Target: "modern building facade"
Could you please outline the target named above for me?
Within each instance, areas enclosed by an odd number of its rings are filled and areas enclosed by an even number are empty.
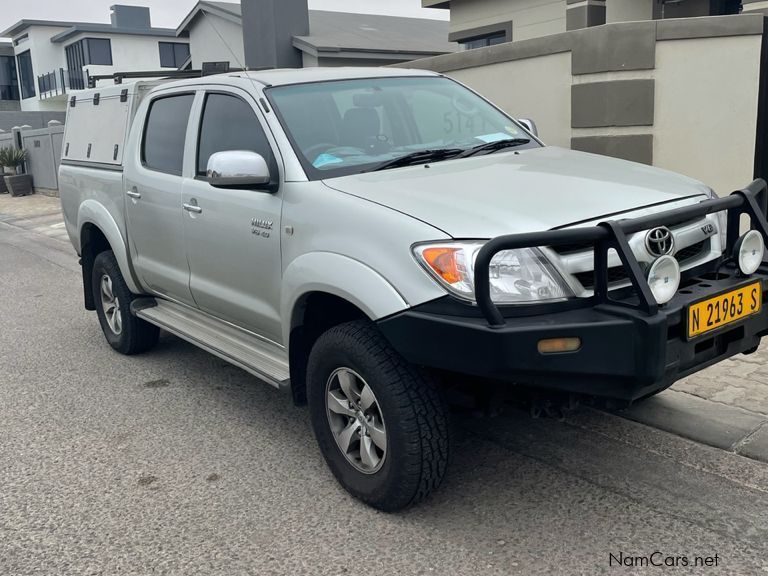
[[[0,37],[8,37],[12,39],[11,50],[0,48],[0,85],[6,76],[16,75],[16,89],[0,90],[0,109],[9,106],[7,102],[18,102],[17,109],[28,111],[64,110],[68,92],[86,88],[88,75],[106,74],[115,71],[134,71],[168,69],[177,69],[187,64],[189,57],[189,44],[186,38],[177,36],[175,29],[152,28],[149,8],[123,5],[111,6],[111,20],[110,24],[32,20],[22,20],[0,33]],[[4,59],[4,55],[13,57],[12,64]]]
[[[442,8],[450,10],[450,25],[449,40],[458,42],[465,50],[513,41],[525,40],[608,23],[662,19],[747,13],[768,12],[768,2],[761,0],[422,0],[422,6],[429,8]]]
[[[298,67],[356,65],[386,65],[453,52],[459,47],[448,40],[448,22],[437,20],[339,12],[308,10],[306,0],[243,0],[243,4],[201,0],[183,20],[177,30],[179,37],[189,37],[192,68],[200,68],[203,62],[218,61],[229,62],[232,67]],[[243,23],[250,32],[247,38],[243,38]]]

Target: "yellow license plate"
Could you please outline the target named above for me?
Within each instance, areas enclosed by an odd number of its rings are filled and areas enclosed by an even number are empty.
[[[756,282],[690,305],[688,309],[688,337],[692,338],[717,329],[746,317],[760,312],[762,301],[761,282]]]

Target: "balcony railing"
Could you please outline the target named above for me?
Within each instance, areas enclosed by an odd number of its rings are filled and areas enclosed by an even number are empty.
[[[74,90],[84,90],[88,85],[88,75],[87,71],[79,70],[67,70],[60,68],[59,70],[51,72],[38,76],[37,80],[40,99],[46,99],[65,94],[69,91]]]

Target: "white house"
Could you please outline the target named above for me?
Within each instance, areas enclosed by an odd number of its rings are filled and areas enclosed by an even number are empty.
[[[87,87],[88,76],[108,73],[166,69],[173,70],[185,66],[189,58],[188,40],[182,35],[178,37],[175,29],[152,28],[149,8],[123,5],[111,6],[111,24],[33,20],[22,20],[1,33],[0,37],[12,38],[20,108],[25,111],[65,110],[68,92]],[[6,89],[8,97],[17,95]]]

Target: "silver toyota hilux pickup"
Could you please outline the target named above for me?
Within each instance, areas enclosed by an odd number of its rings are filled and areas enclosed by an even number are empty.
[[[122,83],[76,93],[69,102],[59,183],[67,230],[82,263],[85,307],[96,312],[108,344],[125,355],[153,348],[163,328],[291,393],[297,404],[308,404],[317,441],[332,472],[347,491],[375,508],[394,511],[420,501],[441,483],[449,460],[449,431],[445,392],[449,385],[519,387],[632,402],[659,392],[678,379],[734,355],[753,352],[768,328],[763,302],[768,280],[763,258],[766,235],[766,183],[760,179],[721,199],[704,184],[666,171],[616,159],[544,146],[530,121],[515,120],[465,86],[440,74],[399,69],[336,68],[232,73],[184,80]]]

